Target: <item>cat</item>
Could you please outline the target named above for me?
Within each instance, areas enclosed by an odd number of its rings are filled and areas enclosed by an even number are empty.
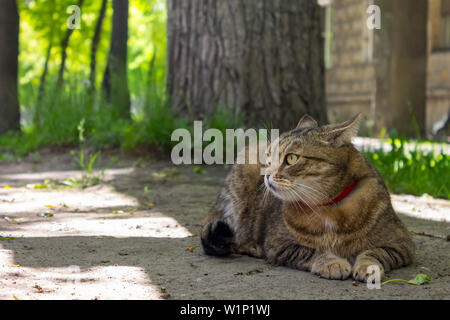
[[[283,134],[269,145],[260,145],[259,149],[266,147],[265,159],[257,161],[267,164],[235,164],[227,176],[223,187],[202,225],[201,240],[203,249],[206,255],[222,256],[233,254],[242,254],[265,259],[269,263],[311,272],[324,278],[345,280],[351,276],[357,281],[366,282],[374,270],[373,266],[379,267],[381,280],[389,270],[409,265],[413,260],[414,246],[410,235],[393,209],[388,191],[378,172],[352,144],[351,139],[358,133],[361,113],[352,119],[342,123],[319,126],[313,118],[307,115],[303,116],[295,129]],[[247,158],[251,152],[258,152],[257,148],[246,147]],[[272,161],[272,151],[278,153],[279,161]]]

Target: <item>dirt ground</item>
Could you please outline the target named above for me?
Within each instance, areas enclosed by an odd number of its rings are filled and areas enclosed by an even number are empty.
[[[417,273],[425,273],[431,276],[431,283],[419,286],[398,282],[389,283],[379,289],[368,289],[365,284],[347,281],[330,281],[305,272],[268,265],[263,260],[242,256],[222,258],[209,257],[203,254],[198,235],[201,221],[215,199],[227,170],[223,167],[206,167],[194,171],[192,166],[173,166],[170,162],[147,159],[120,159],[105,170],[102,184],[82,189],[64,185],[66,179],[82,175],[74,167],[72,157],[67,153],[41,153],[40,159],[28,158],[19,163],[0,164],[0,276],[0,299],[450,299],[450,242],[445,239],[450,232],[450,202],[425,198],[394,196],[394,203],[409,230],[434,236],[413,235],[416,246],[416,260],[411,266],[388,273],[387,279],[413,279]],[[417,215],[430,219],[447,221],[422,220],[412,217]]]

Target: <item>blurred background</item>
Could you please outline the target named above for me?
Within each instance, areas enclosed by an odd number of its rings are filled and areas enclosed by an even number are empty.
[[[193,120],[203,120],[203,129],[212,128],[224,129],[242,127],[291,129],[305,112],[315,117],[321,124],[346,120],[361,111],[365,116],[357,145],[378,168],[392,191],[449,198],[448,154],[450,98],[450,0],[303,0],[220,0],[177,1],[173,0],[2,0],[0,14],[0,162],[20,161],[25,158],[43,162],[40,153],[44,148],[71,152],[82,169],[86,159],[92,166],[101,150],[114,150],[121,154],[170,154],[172,131],[177,128],[193,129]]]

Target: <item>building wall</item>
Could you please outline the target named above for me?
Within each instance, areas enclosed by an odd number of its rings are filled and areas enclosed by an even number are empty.
[[[326,72],[326,89],[329,121],[344,121],[360,111],[364,114],[361,133],[375,135],[379,132],[373,132],[376,103],[375,104],[376,85],[375,70],[373,62],[373,32],[366,27],[366,21],[369,16],[366,12],[367,7],[372,4],[373,0],[334,0],[329,2],[332,8],[332,29],[333,37],[331,43],[331,63]],[[430,44],[427,75],[427,101],[426,120],[427,132],[431,132],[432,124],[442,118],[450,110],[450,50],[436,49],[435,39],[440,39],[435,29],[440,28],[439,17],[442,0],[429,0],[429,34]]]
[[[326,86],[328,113],[330,121],[341,121],[346,120],[361,111],[366,119],[362,124],[362,133],[370,133],[371,125],[375,110],[374,103],[376,86],[375,81],[375,72],[370,51],[370,35],[366,26],[366,11],[369,1],[353,0],[333,0],[332,5],[332,28],[333,35],[331,48],[332,52],[331,64],[326,73]]]
[[[427,85],[427,105],[426,116],[427,132],[431,132],[432,124],[443,118],[450,110],[450,51],[437,51],[431,53],[428,60]]]

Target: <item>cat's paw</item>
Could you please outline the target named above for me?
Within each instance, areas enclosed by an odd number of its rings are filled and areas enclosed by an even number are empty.
[[[380,282],[384,277],[384,269],[381,265],[380,263],[369,260],[363,260],[361,261],[357,261],[353,267],[352,270],[352,275],[353,279],[362,282],[367,282],[367,281],[370,276],[375,274],[376,270],[379,270],[380,274],[379,272]]]
[[[352,269],[350,264],[347,260],[343,259],[333,259],[327,261],[323,263],[315,263],[312,265],[311,272],[320,276],[327,279],[339,280],[343,280],[347,279],[350,275]]]

